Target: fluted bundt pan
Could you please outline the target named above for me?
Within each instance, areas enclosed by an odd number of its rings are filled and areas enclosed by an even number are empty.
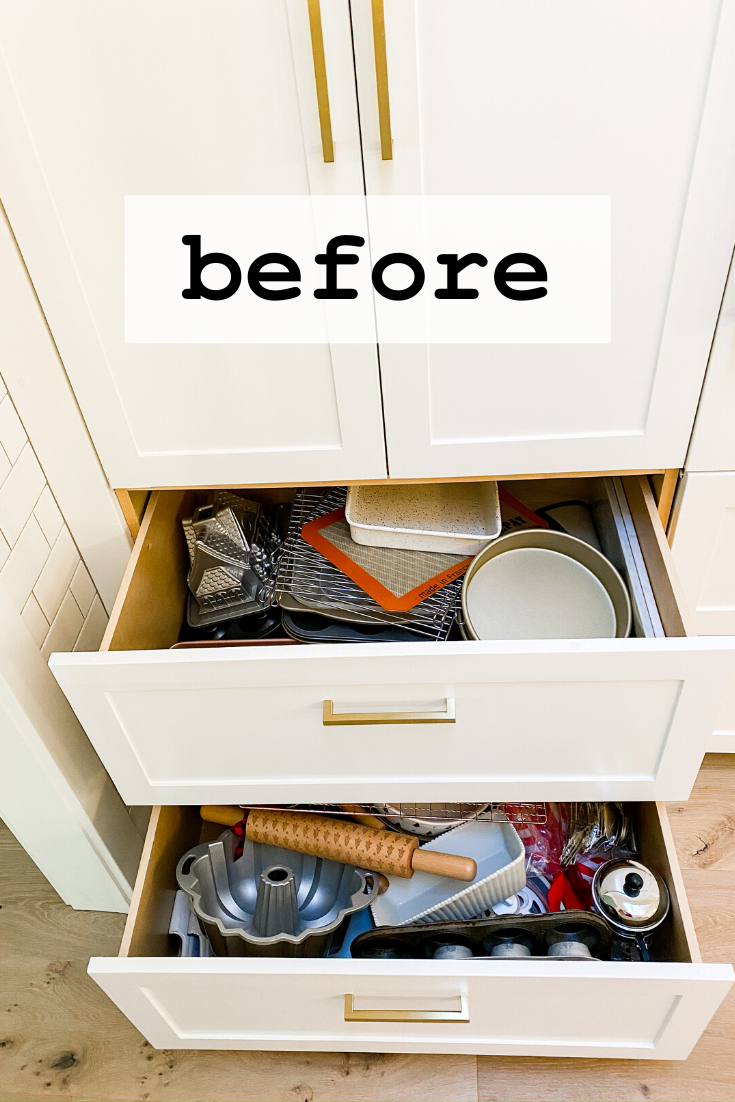
[[[234,858],[237,839],[229,830],[215,841],[192,848],[181,859],[177,867],[178,884],[188,895],[195,912],[206,931],[217,955],[230,956],[250,955],[308,957],[327,955],[336,934],[349,915],[369,905],[378,893],[378,879],[375,874],[340,863],[243,839],[243,854]]]

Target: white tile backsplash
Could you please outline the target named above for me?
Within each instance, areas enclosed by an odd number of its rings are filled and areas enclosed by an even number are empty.
[[[81,631],[74,647],[74,651],[94,651],[98,650],[108,623],[108,617],[98,595],[95,596]]]
[[[69,588],[80,561],[80,557],[68,529],[64,526],[52,548],[50,554],[34,587],[34,594],[49,622],[53,621]]]
[[[0,568],[1,570],[10,554],[11,550],[10,546],[2,535],[0,533]]]
[[[31,446],[27,443],[0,489],[0,530],[11,547],[15,545],[33,510],[46,484],[45,478]]]
[[[15,463],[19,457],[27,441],[27,436],[10,397],[6,394],[0,402],[0,442],[11,464]]]
[[[50,626],[39,605],[32,593],[22,611],[21,618],[28,629],[37,646],[41,648],[48,633]]]
[[[63,518],[54,498],[47,485],[42,492],[34,508],[34,514],[44,534],[50,545],[54,544],[64,524]]]
[[[71,590],[82,614],[86,616],[89,612],[96,594],[96,589],[83,563],[80,562],[70,584]]]
[[[34,452],[0,377],[0,583],[7,591],[36,644],[45,658],[55,651],[97,650],[105,630],[108,617],[66,525]]]
[[[84,619],[71,592],[67,591],[41,649],[43,655],[47,660],[49,655],[55,651],[69,651],[73,649],[84,624]]]
[[[0,573],[0,580],[18,611],[22,611],[47,561],[51,550],[35,518],[31,516],[17,541]]]
[[[12,466],[3,448],[0,445],[0,485],[2,485],[5,481],[12,468]]]

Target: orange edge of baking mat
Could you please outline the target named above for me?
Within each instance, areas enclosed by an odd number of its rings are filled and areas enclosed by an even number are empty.
[[[466,558],[443,572],[432,577],[399,598],[321,535],[321,530],[345,518],[345,508],[341,508],[307,523],[301,529],[302,538],[336,566],[387,611],[408,611],[429,596],[463,574],[471,561],[471,557]]]
[[[498,485],[498,492],[500,500],[516,509],[527,520],[531,522],[536,522],[539,527],[549,529],[550,525],[548,521],[543,518],[515,498],[502,487],[504,486]]]

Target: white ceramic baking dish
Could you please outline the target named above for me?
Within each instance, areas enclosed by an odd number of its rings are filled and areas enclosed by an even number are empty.
[[[500,536],[501,520],[497,483],[486,481],[467,483],[426,484],[398,486],[353,486],[348,491],[345,514],[354,542],[365,545],[475,556],[490,541]]]

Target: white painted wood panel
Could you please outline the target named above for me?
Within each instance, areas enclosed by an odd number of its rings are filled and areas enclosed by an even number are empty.
[[[507,3],[503,0],[384,0],[394,159],[381,160],[370,1],[354,0],[355,44],[368,194],[610,195],[612,199],[612,343],[605,345],[380,346],[390,475],[436,477],[535,472],[676,467],[683,465],[735,238],[735,113],[735,2],[731,0],[620,0]]]
[[[0,587],[0,816],[65,902],[75,908],[123,912],[128,911],[143,842],[122,800],[100,762],[4,587]]]
[[[113,487],[138,487],[316,481],[384,477],[386,469],[377,357],[374,346],[126,345],[123,339],[123,208],[125,195],[363,194],[363,183],[348,5],[340,0],[322,0],[322,13],[335,154],[334,164],[323,163],[306,0],[223,0],[206,8],[194,0],[132,0],[122,5],[112,0],[30,0],[22,5],[3,0],[0,4],[0,133],[6,154],[0,166],[0,193],[105,471]]]
[[[735,680],[732,681],[716,719],[714,730],[707,744],[707,751],[711,753],[735,753]]]
[[[686,473],[679,486],[672,523],[673,529],[672,552],[682,586],[692,614],[696,631],[703,635],[735,635],[735,472],[712,473]]]
[[[730,273],[721,308],[686,462],[686,469],[693,472],[735,471],[735,266],[731,266]]]
[[[687,799],[728,684],[735,675],[735,639],[665,639],[379,644],[175,651],[117,652],[52,656],[51,668],[125,800],[130,804],[395,800],[464,800]],[[456,723],[323,726],[323,700],[332,700],[339,711],[438,710],[448,696],[455,699]]]
[[[685,1060],[733,982],[731,965],[663,963],[482,962],[226,959],[92,958],[88,972],[154,1047],[169,1048],[460,1053],[498,1055]],[[404,1023],[344,1022],[345,994],[353,994],[360,1009],[458,1010],[464,995],[469,1011],[469,1023]]]

